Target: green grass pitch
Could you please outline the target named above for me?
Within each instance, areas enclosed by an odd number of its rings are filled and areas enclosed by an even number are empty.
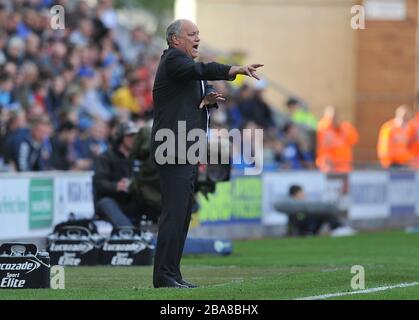
[[[271,239],[240,241],[234,241],[234,253],[228,257],[216,256],[187,256],[182,261],[182,271],[186,280],[201,285],[196,289],[153,289],[151,285],[152,273],[152,266],[130,267],[65,267],[66,290],[39,289],[35,290],[0,290],[0,299],[202,299],[206,300],[223,299],[232,300],[245,299],[266,300],[293,299],[311,296],[353,291],[350,286],[352,275],[350,271],[353,265],[362,265],[365,269],[365,289],[419,281],[419,234],[409,234],[399,231],[389,231],[377,233],[363,233],[355,236],[338,238],[322,237]],[[386,291],[338,297],[334,299],[419,299],[419,285],[410,287],[390,289]]]

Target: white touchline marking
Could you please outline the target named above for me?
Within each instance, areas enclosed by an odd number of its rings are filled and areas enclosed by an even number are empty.
[[[349,292],[343,292],[339,293],[327,294],[315,296],[304,297],[295,299],[296,300],[318,300],[349,295],[362,294],[376,292],[383,291],[396,288],[401,288],[419,285],[419,282],[412,282],[410,283],[401,283],[396,285],[379,287],[362,290],[353,291]]]

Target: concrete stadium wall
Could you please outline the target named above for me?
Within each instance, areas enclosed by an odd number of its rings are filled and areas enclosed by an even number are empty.
[[[348,0],[197,0],[178,0],[178,8],[176,18],[184,17],[196,20],[200,30],[202,42],[216,49],[246,51],[246,63],[264,63],[263,74],[307,100],[316,115],[320,116],[325,105],[334,104],[340,109],[343,117],[349,120],[354,120],[354,107],[356,67],[356,45],[355,32],[350,28],[351,15],[350,10],[355,1]],[[270,88],[267,93],[268,100],[276,107],[282,106],[286,97]]]

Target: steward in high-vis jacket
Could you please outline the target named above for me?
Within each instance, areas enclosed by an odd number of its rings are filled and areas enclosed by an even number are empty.
[[[353,162],[352,150],[353,146],[358,142],[359,136],[357,131],[348,121],[339,121],[337,113],[334,107],[328,106],[323,117],[318,124],[317,135],[317,153],[316,164],[323,172],[346,173],[352,171],[352,160]]]

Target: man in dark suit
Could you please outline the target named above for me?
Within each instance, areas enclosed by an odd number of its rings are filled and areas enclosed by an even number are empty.
[[[197,287],[183,279],[180,270],[180,262],[190,222],[194,192],[194,184],[197,172],[197,165],[190,162],[180,144],[184,143],[187,150],[195,141],[178,142],[181,137],[186,140],[186,136],[191,130],[196,129],[208,130],[209,112],[209,107],[217,107],[216,102],[224,99],[221,95],[213,90],[205,80],[234,80],[237,74],[242,74],[259,79],[255,70],[263,65],[256,64],[245,66],[229,66],[213,62],[208,64],[193,62],[197,58],[200,40],[198,27],[189,20],[177,20],[167,27],[166,37],[169,48],[164,51],[157,72],[153,89],[154,109],[154,120],[153,124],[151,153],[157,164],[160,177],[162,196],[162,211],[159,221],[159,229],[155,256],[153,282],[154,287],[167,287],[190,288]],[[174,151],[167,150],[166,159],[170,159],[166,163],[162,162],[160,150],[163,145],[163,141],[159,141],[159,134],[163,129],[172,131],[176,140],[169,143],[174,144]],[[180,126],[182,122],[184,127]]]

